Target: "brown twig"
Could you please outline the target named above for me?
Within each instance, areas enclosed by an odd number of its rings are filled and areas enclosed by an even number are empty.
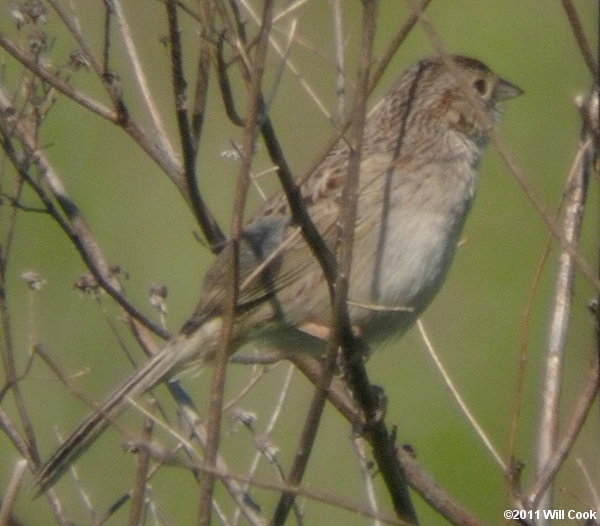
[[[377,7],[376,0],[363,3],[363,16],[360,47],[361,51],[357,72],[357,88],[355,96],[353,112],[355,127],[352,136],[349,165],[340,205],[339,223],[342,230],[338,241],[339,251],[338,260],[333,262],[332,267],[328,272],[326,267],[330,261],[325,261],[324,271],[330,287],[335,282],[335,287],[330,288],[332,295],[333,315],[331,327],[331,337],[322,376],[316,388],[303,428],[293,465],[286,480],[287,486],[296,487],[300,485],[310,457],[336,365],[340,345],[349,363],[355,361],[354,351],[357,347],[349,318],[347,306],[348,280],[352,258],[356,208],[358,197],[358,184],[362,147],[362,137],[365,120],[368,83]],[[272,526],[279,526],[284,524],[295,499],[294,493],[283,493],[279,501],[272,520]],[[359,355],[358,361],[362,360]]]
[[[25,433],[24,438],[4,411],[0,411],[0,426],[7,434],[22,457],[27,459],[34,464],[39,462],[39,458],[33,429],[19,385],[12,338],[12,332],[6,288],[6,260],[1,245],[0,248],[0,333],[2,337],[0,344],[0,350],[4,372],[5,385],[0,392],[0,401],[5,392],[12,391],[21,423]]]
[[[401,465],[405,476],[411,488],[415,491],[437,511],[453,524],[465,526],[483,526],[484,524],[476,518],[453,498],[419,465],[410,452],[400,449],[395,450],[396,459]],[[351,396],[346,387],[341,381],[336,379],[332,384],[328,393],[329,401],[348,422],[355,428],[365,428],[364,412],[358,407],[355,399]],[[313,384],[318,385],[323,374],[323,363],[306,354],[301,354],[291,357],[294,364]],[[366,434],[365,438],[372,444],[372,435]]]
[[[146,488],[150,465],[150,455],[147,448],[140,448],[137,452],[137,466],[136,475],[133,487],[131,491],[131,503],[128,521],[129,526],[137,526],[143,524],[142,520],[145,503]],[[142,442],[150,443],[153,431],[153,421],[147,417],[143,422]],[[149,405],[153,403],[152,400]]]
[[[202,29],[200,37],[201,38],[196,77],[195,91],[191,116],[191,130],[193,139],[196,145],[197,150],[203,128],[207,102],[211,63],[213,52],[212,36],[216,33],[214,26],[216,16],[213,1],[199,2],[199,7],[201,15],[201,25]]]
[[[118,281],[115,277],[82,213],[70,197],[50,162],[43,152],[39,149],[22,121],[13,122],[11,133],[22,145],[26,153],[27,159],[20,159],[10,143],[4,140],[2,144],[4,151],[19,174],[35,192],[53,218],[67,235],[102,288],[131,316],[153,332],[166,339],[170,336],[169,332],[145,316],[128,301],[123,294]],[[43,186],[24,169],[31,161],[36,166],[60,207],[61,212],[57,209]],[[0,110],[10,115],[12,106],[6,93],[0,90]],[[8,137],[3,130],[3,136]]]
[[[348,382],[367,418],[366,432],[372,436],[375,456],[389,489],[396,512],[400,518],[414,524],[418,523],[401,471],[395,460],[385,425],[381,422],[375,422],[375,415],[380,408],[367,376],[362,359],[363,344],[354,336],[347,309],[348,280],[352,258],[353,237],[362,146],[362,136],[365,120],[372,46],[378,2],[368,1],[364,2],[361,49],[357,74],[357,83],[353,112],[353,128],[348,172],[341,201],[340,224],[342,228],[339,240],[338,266],[334,266],[335,278],[333,305],[332,335],[326,363],[306,420],[295,460],[287,481],[289,486],[297,486],[302,478],[308,461],[336,363],[338,347],[342,348],[345,357]],[[276,525],[283,524],[294,500],[294,494],[283,494],[278,504],[272,523]]]
[[[213,252],[219,252],[225,241],[225,236],[214,219],[202,197],[199,189],[196,171],[197,143],[199,136],[192,131],[188,118],[187,107],[187,97],[186,93],[187,83],[184,76],[182,54],[182,47],[180,35],[181,30],[179,25],[176,4],[172,1],[166,1],[166,8],[170,39],[171,65],[172,82],[175,102],[175,113],[177,120],[183,160],[184,178],[189,202],[198,223]],[[202,89],[206,90],[207,86]]]
[[[592,364],[589,371],[587,383],[578,399],[576,406],[569,414],[571,415],[561,440],[557,440],[554,448],[548,456],[544,465],[539,467],[534,484],[527,497],[532,509],[541,509],[543,497],[552,483],[558,470],[562,467],[575,442],[581,431],[599,391],[600,383],[600,369],[598,363],[598,356],[594,356]]]
[[[562,0],[562,4],[576,41],[583,59],[593,77],[596,75],[596,66],[592,50],[586,37],[582,24],[572,0]]]
[[[219,89],[227,116],[232,123],[237,126],[242,127],[244,126],[244,120],[237,111],[231,87],[227,73],[227,64],[224,57],[224,34],[220,34],[216,48],[216,66],[219,85]]]
[[[230,355],[237,302],[239,281],[239,241],[243,230],[244,210],[251,178],[250,174],[254,148],[262,114],[261,89],[275,2],[266,0],[263,9],[263,13],[253,61],[248,93],[248,114],[244,131],[241,163],[234,203],[234,212],[231,229],[231,244],[233,252],[226,303],[212,381],[207,430],[207,444],[205,452],[205,463],[211,467],[215,466],[219,444],[224,390],[227,362]],[[206,473],[201,479],[199,494],[199,514],[198,525],[209,526],[211,517],[211,504],[215,477]]]

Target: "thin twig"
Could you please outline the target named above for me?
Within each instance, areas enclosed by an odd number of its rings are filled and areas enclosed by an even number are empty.
[[[19,459],[16,463],[7,488],[3,493],[1,502],[0,503],[0,526],[9,526],[12,521],[12,511],[18,495],[27,467],[27,460],[23,459]]]
[[[362,437],[354,436],[352,442],[355,450],[364,484],[368,504],[373,513],[375,514],[379,512],[379,505],[377,501],[377,494],[374,486],[373,467],[372,462],[367,458],[366,447],[365,449],[366,442]],[[372,526],[382,526],[379,522],[375,520]]]
[[[376,16],[377,2],[364,3],[361,43],[361,52],[357,73],[357,88],[353,109],[355,126],[348,172],[341,199],[339,221],[342,230],[339,241],[339,266],[332,276],[326,275],[329,285],[335,279],[332,301],[333,305],[333,317],[331,327],[331,337],[323,375],[314,395],[303,429],[292,468],[286,480],[287,485],[294,487],[299,486],[305,472],[314,443],[330,385],[335,369],[339,346],[350,347],[344,353],[354,361],[353,351],[356,347],[347,308],[348,278],[350,271],[355,223],[356,207],[358,200],[358,180],[362,149],[363,133],[366,111],[367,90]],[[274,514],[272,525],[283,525],[294,502],[295,494],[285,492],[281,497]]]
[[[244,210],[251,178],[250,177],[254,147],[262,113],[261,90],[273,14],[274,4],[273,0],[266,0],[252,67],[248,96],[248,113],[243,139],[241,163],[235,197],[231,231],[231,243],[233,254],[221,331],[212,380],[207,429],[207,444],[205,454],[205,463],[209,466],[214,467],[218,452],[225,380],[228,357],[231,353],[231,346],[238,294],[239,278],[239,241],[242,233],[244,217]],[[209,526],[211,519],[211,504],[215,478],[207,473],[201,479],[199,494],[199,512],[198,525]]]
[[[67,235],[102,288],[131,316],[154,333],[166,338],[170,336],[168,332],[138,311],[124,296],[119,283],[104,256],[101,249],[83,215],[69,195],[49,160],[43,152],[38,149],[34,139],[30,134],[25,123],[18,121],[13,124],[12,134],[17,138],[23,147],[27,156],[35,165],[59,205],[60,209],[67,219],[58,211],[48,196],[44,187],[26,171],[22,168],[23,162],[5,141],[4,150],[15,168],[29,185],[36,193],[48,211]],[[0,88],[0,110],[9,115],[12,106],[8,95]]]
[[[346,77],[344,55],[345,50],[344,41],[342,4],[342,0],[332,0],[332,5],[335,45],[334,44],[335,54],[336,84],[336,102],[337,100],[336,112],[334,122],[339,123],[345,116],[346,111],[345,106],[346,84]]]
[[[434,509],[447,519],[450,523],[463,526],[485,526],[482,522],[477,519],[442,488],[417,462],[410,453],[399,447],[394,453],[401,465],[409,485]],[[355,428],[360,428],[365,426],[364,416],[346,386],[337,378],[332,384],[329,391],[329,401],[348,422]],[[300,353],[291,357],[291,361],[314,385],[318,385],[323,374],[323,363],[306,354]],[[365,435],[366,439],[373,445],[371,435]]]
[[[270,39],[270,43],[275,52],[284,60],[283,63],[297,79],[299,84],[306,92],[311,100],[312,99],[316,106],[327,119],[330,120],[331,116],[325,104],[319,97],[314,89],[304,77],[295,62],[286,57],[286,51],[282,50],[275,38],[271,36]],[[259,17],[253,9],[251,4],[245,0],[243,0],[242,4],[252,19],[257,24],[260,22]],[[288,42],[290,42],[288,31],[284,31],[284,35],[288,36]],[[301,2],[297,2],[293,7],[300,7]],[[282,18],[282,13],[280,13],[277,18]]]
[[[208,93],[211,63],[214,51],[213,36],[216,32],[214,26],[216,16],[213,1],[199,2],[201,28],[200,41],[200,48],[197,68],[195,90],[191,115],[191,129],[196,151],[198,151],[200,139],[203,128],[208,97]],[[177,2],[178,7],[181,4]]]
[[[175,112],[177,120],[181,145],[181,153],[183,158],[184,176],[187,196],[193,212],[200,227],[213,252],[219,252],[223,247],[225,240],[225,236],[210,212],[199,190],[196,172],[197,142],[194,137],[189,121],[187,110],[187,97],[186,93],[187,83],[184,76],[182,43],[180,35],[181,31],[179,24],[176,7],[173,1],[166,1],[166,9],[169,28],[170,42],[172,83],[175,102]]]
[[[131,503],[128,521],[129,526],[138,526],[142,524],[143,513],[145,502],[146,489],[150,465],[150,456],[147,449],[141,448],[137,453],[137,467],[135,481],[131,493]],[[147,443],[151,442],[153,430],[153,420],[146,418],[143,423],[142,440]],[[153,401],[151,400],[149,403],[151,413],[152,409]]]
[[[269,420],[262,434],[265,437],[270,437],[280,416],[282,413],[283,406],[289,392],[293,375],[295,368],[293,364],[289,364],[289,366],[285,378],[278,395],[276,403]],[[253,458],[247,473],[247,474],[251,480],[254,476],[259,466],[260,459],[264,457],[262,451],[257,451]],[[232,526],[238,525],[240,514],[240,510],[236,509],[231,522]],[[249,488],[246,485],[244,489]]]
[[[133,70],[133,76],[138,86],[142,101],[154,127],[154,134],[158,139],[162,147],[168,156],[175,158],[175,153],[169,140],[167,131],[165,127],[155,102],[136,47],[129,24],[126,17],[120,0],[111,0],[112,6],[125,47],[126,53]]]
[[[506,467],[505,463],[487,435],[465,402],[462,397],[441,361],[432,343],[429,338],[422,321],[419,318],[417,325],[419,332],[428,351],[442,377],[447,388],[458,404],[460,408],[472,427],[496,462],[504,471]]]
[[[563,365],[565,353],[565,345],[570,321],[571,303],[576,266],[570,251],[563,249],[559,256],[551,318],[548,331],[544,381],[542,390],[540,416],[536,452],[536,471],[539,476],[555,452],[558,438]],[[576,250],[580,236],[589,182],[589,170],[593,149],[591,142],[588,137],[588,131],[584,128],[582,132],[582,143],[580,160],[574,171],[573,177],[569,177],[565,191],[561,239],[565,240],[564,244]],[[550,486],[539,500],[540,507],[547,509],[552,508],[552,487]]]
[[[583,59],[591,74],[595,77],[596,71],[596,66],[592,50],[586,37],[582,24],[572,0],[562,0],[562,4],[576,41]]]
[[[167,155],[161,147],[157,145],[151,137],[143,131],[131,116],[124,120],[118,111],[112,110],[93,99],[89,96],[77,90],[61,79],[45,66],[34,59],[27,52],[0,33],[0,46],[27,69],[71,100],[114,124],[119,125],[134,141],[169,177],[189,204],[185,183],[183,176],[183,171],[177,160]]]
[[[546,460],[545,464],[539,468],[533,487],[529,493],[528,499],[533,509],[541,509],[544,505],[542,504],[543,498],[554,479],[556,474],[564,463],[583,427],[598,393],[600,385],[600,370],[597,357],[595,355],[588,376],[588,380],[573,410],[569,412],[570,420],[565,427],[565,431],[560,441],[556,441],[555,447]]]

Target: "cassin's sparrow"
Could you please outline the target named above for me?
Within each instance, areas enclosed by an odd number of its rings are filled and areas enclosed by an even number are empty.
[[[521,90],[498,76],[476,59],[454,56],[452,72],[439,57],[422,60],[405,71],[368,118],[364,133],[349,299],[350,320],[369,343],[410,326],[437,293],[447,273],[473,197],[483,147],[487,141],[488,123],[482,123],[482,111],[495,123],[499,115],[498,103],[521,94]],[[316,335],[315,328],[327,329],[332,318],[329,291],[319,265],[291,219],[285,196],[278,194],[266,202],[246,227],[240,247],[240,290],[234,334],[234,351],[245,344],[278,346],[302,333]],[[226,300],[226,281],[233,252],[226,247],[207,273],[200,303],[178,334],[112,394],[97,411],[89,415],[37,473],[37,482],[41,490],[48,489],[63,471],[91,443],[128,404],[127,399],[137,397],[150,388],[195,363],[208,361],[215,354]],[[349,149],[342,139],[301,188],[308,212],[326,243],[333,249],[337,232],[338,205],[348,164]],[[472,104],[473,96],[479,100],[479,110]],[[464,85],[472,91],[471,97],[464,93]]]

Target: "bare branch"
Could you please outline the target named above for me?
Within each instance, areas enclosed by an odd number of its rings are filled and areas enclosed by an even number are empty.
[[[593,77],[596,75],[596,67],[594,57],[591,48],[587,39],[575,6],[571,0],[562,0],[562,4],[571,27],[578,46],[584,61]]]
[[[536,469],[538,476],[546,467],[555,450],[558,436],[561,392],[566,339],[570,320],[570,307],[576,268],[572,252],[563,249],[559,258],[552,310],[547,343],[544,384],[541,398],[542,402],[537,442],[537,450]],[[561,238],[564,245],[576,250],[578,245],[589,182],[589,169],[593,153],[593,145],[585,128],[582,133],[581,154],[567,183],[564,199],[564,209]],[[540,500],[541,508],[550,509],[552,505],[552,491],[551,486]]]
[[[533,509],[541,509],[543,499],[553,481],[556,474],[564,463],[583,427],[592,406],[597,397],[600,384],[600,370],[598,366],[598,357],[594,356],[587,383],[580,396],[574,410],[570,412],[571,416],[561,440],[557,440],[554,448],[548,456],[544,465],[539,467],[535,482],[528,496],[528,500]]]
[[[220,251],[225,241],[225,237],[209,210],[201,195],[198,185],[196,170],[197,142],[190,127],[187,110],[187,97],[186,93],[187,83],[184,76],[182,58],[182,46],[180,36],[180,29],[177,14],[177,8],[173,1],[166,1],[166,9],[170,35],[171,69],[175,102],[175,112],[178,124],[184,170],[184,177],[187,197],[196,218],[214,253]]]
[[[234,212],[231,229],[231,243],[233,255],[226,295],[227,299],[216,358],[211,387],[211,395],[207,428],[207,444],[205,452],[205,463],[212,468],[215,464],[218,451],[227,361],[231,353],[231,349],[238,294],[239,278],[239,243],[243,228],[244,210],[251,178],[252,157],[263,109],[261,91],[270,31],[273,17],[274,4],[273,0],[265,0],[262,21],[258,37],[250,78],[248,94],[248,106],[249,110],[244,131],[241,163],[234,203]],[[207,526],[211,523],[211,504],[215,478],[206,473],[201,479],[199,494],[199,514],[198,525]]]

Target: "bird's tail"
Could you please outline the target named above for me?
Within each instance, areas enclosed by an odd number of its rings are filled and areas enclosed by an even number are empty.
[[[198,338],[187,336],[178,336],[168,343],[153,357],[132,375],[117,389],[93,412],[87,416],[36,473],[34,480],[39,494],[43,493],[52,486],[69,467],[102,433],[118,415],[128,407],[128,400],[137,398],[164,379],[173,375],[175,371],[193,357],[198,355]]]

